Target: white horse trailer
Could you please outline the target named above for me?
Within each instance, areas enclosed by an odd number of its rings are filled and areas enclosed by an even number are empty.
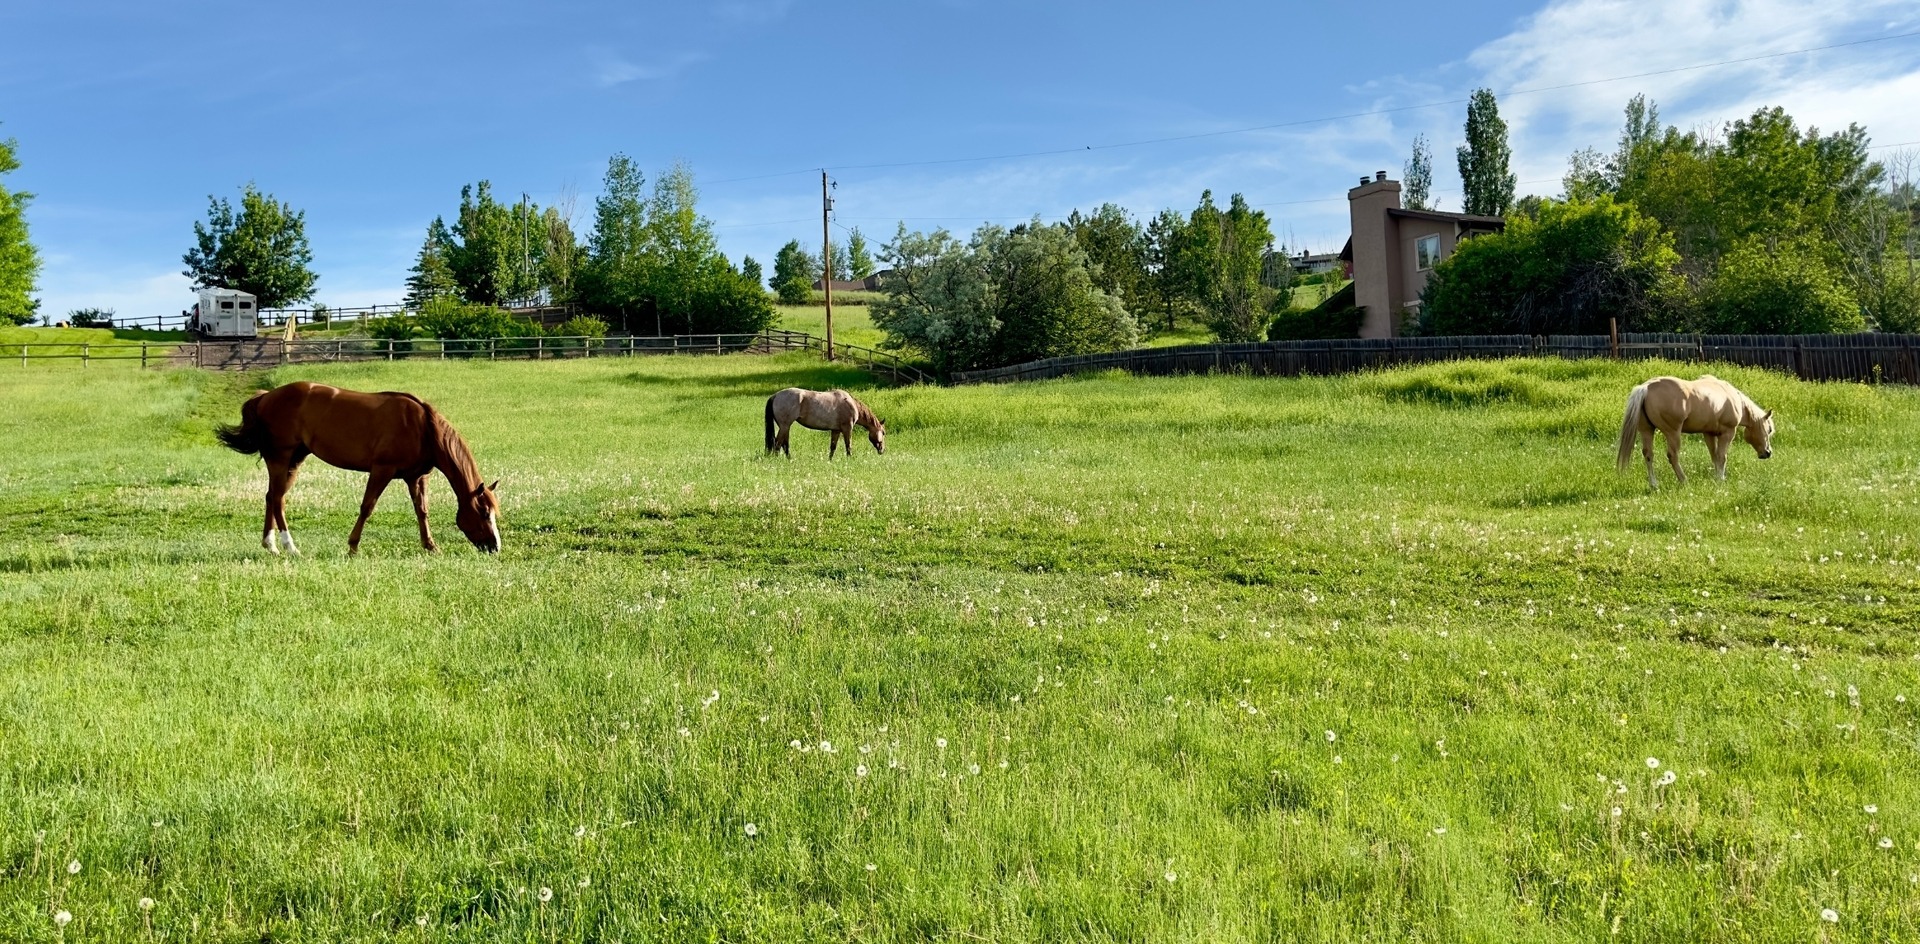
[[[257,333],[257,300],[254,295],[236,290],[215,288],[198,289],[198,301],[190,314],[188,324],[189,334],[196,337],[217,338],[255,338]]]

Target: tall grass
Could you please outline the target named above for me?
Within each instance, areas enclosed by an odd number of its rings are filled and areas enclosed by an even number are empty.
[[[0,940],[960,940],[1887,941],[1920,937],[1920,648],[1914,640],[1920,396],[1904,388],[1805,384],[1755,370],[1717,369],[1778,413],[1775,459],[1736,454],[1721,485],[1696,442],[1685,453],[1695,484],[1656,492],[1611,467],[1620,407],[1649,365],[1528,361],[1452,365],[1325,379],[1103,377],[1015,386],[891,389],[798,355],[602,361],[340,365],[248,376],[149,371],[0,373],[0,931]],[[309,462],[288,509],[306,558],[270,558],[257,544],[263,472],[209,437],[256,385],[297,379],[420,393],[457,424],[502,492],[506,552],[485,558],[461,543],[436,480],[443,554],[420,552],[403,495],[389,494],[355,560],[343,553],[364,478]],[[825,435],[796,430],[793,461],[760,456],[762,400],[788,384],[850,387],[888,420],[889,451],[827,462]]]

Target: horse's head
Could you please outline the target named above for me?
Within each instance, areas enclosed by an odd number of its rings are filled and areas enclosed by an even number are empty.
[[[883,421],[875,415],[873,423],[868,429],[869,439],[878,454],[884,454],[885,444],[885,430]]]
[[[497,480],[490,485],[482,485],[470,494],[461,497],[456,517],[457,526],[476,548],[488,553],[497,553],[502,545],[497,520],[498,502],[494,492],[498,484]]]
[[[1744,438],[1756,451],[1758,458],[1767,460],[1771,455],[1771,439],[1775,430],[1771,411],[1764,411],[1758,420],[1749,422],[1743,427]]]

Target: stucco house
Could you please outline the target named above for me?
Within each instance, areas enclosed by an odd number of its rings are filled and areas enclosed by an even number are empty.
[[[1505,229],[1502,217],[1405,209],[1401,205],[1401,184],[1380,171],[1372,178],[1362,177],[1360,185],[1349,192],[1352,235],[1339,257],[1350,266],[1356,306],[1365,311],[1360,330],[1361,338],[1386,338],[1398,336],[1405,321],[1419,310],[1421,292],[1435,264],[1449,256],[1464,239]]]

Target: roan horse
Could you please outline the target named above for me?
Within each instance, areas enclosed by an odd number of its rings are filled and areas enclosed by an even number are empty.
[[[1743,430],[1743,436],[1762,460],[1771,458],[1772,411],[1764,410],[1732,385],[1709,374],[1693,382],[1668,376],[1654,378],[1634,388],[1627,401],[1618,447],[1618,469],[1627,468],[1636,439],[1644,438],[1643,450],[1650,488],[1658,489],[1653,464],[1654,430],[1665,433],[1667,457],[1680,485],[1687,481],[1679,459],[1681,436],[1699,432],[1708,443],[1717,478],[1724,481],[1726,458],[1736,430]]]
[[[336,467],[370,474],[358,517],[349,538],[349,551],[356,554],[364,526],[382,493],[395,477],[406,481],[416,510],[422,546],[437,551],[428,527],[427,478],[436,467],[446,477],[458,500],[456,525],[479,550],[494,554],[500,549],[495,486],[483,484],[468,446],[452,426],[428,404],[407,392],[362,393],[309,382],[295,382],[255,395],[242,406],[242,423],[215,430],[220,442],[239,453],[261,455],[269,471],[262,545],[279,554],[278,538],[284,538],[289,552],[298,554],[285,518],[285,497],[303,461],[311,454]]]
[[[833,457],[835,449],[844,439],[846,452],[850,457],[852,429],[856,424],[867,429],[869,439],[877,453],[885,454],[884,424],[870,409],[843,390],[819,392],[790,387],[775,394],[767,400],[765,412],[766,452],[782,451],[791,459],[789,439],[790,427],[795,421],[806,428],[830,431],[829,460]]]

